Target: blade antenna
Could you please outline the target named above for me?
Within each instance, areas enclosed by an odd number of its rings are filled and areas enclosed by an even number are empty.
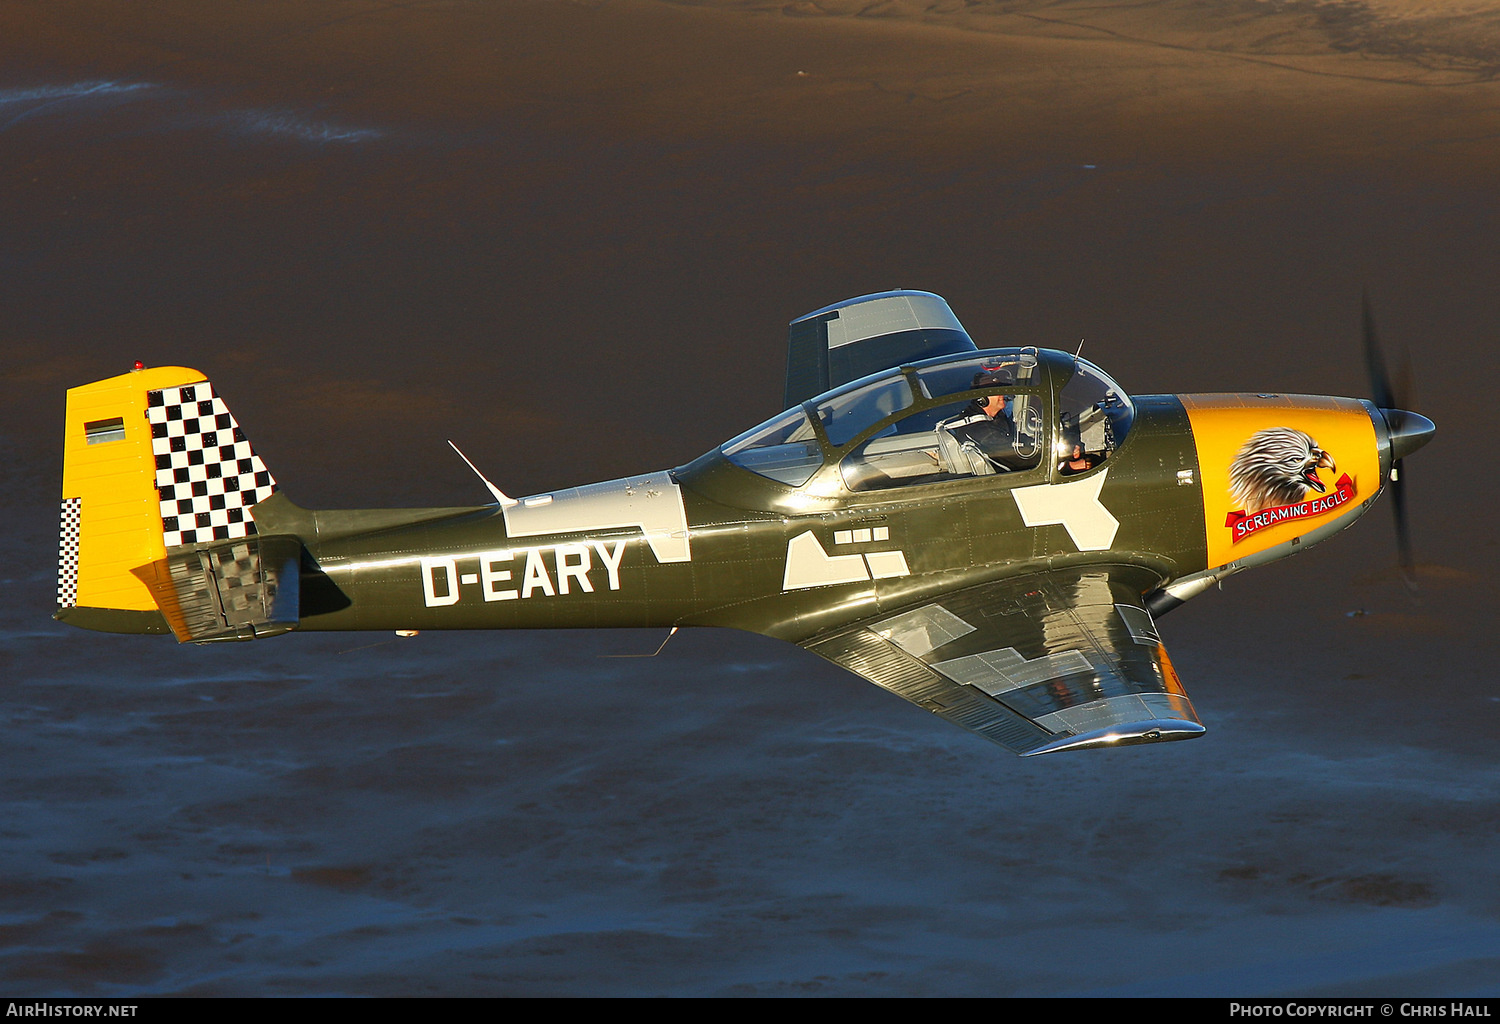
[[[451,440],[447,442],[466,464],[484,484],[502,508],[507,508],[518,504],[517,500],[507,496],[484,476],[467,456]]]
[[[596,657],[605,658],[653,658],[660,654],[667,644],[678,631],[680,627],[672,626],[667,636],[661,643],[656,650],[649,654],[611,654],[599,655]]]

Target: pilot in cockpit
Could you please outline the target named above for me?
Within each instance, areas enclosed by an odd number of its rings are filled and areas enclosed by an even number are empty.
[[[1103,460],[1105,453],[1099,452],[1086,452],[1081,444],[1075,443],[1060,460],[1060,466],[1059,470],[1062,475],[1072,475],[1088,471],[1096,466]]]
[[[1103,462],[1112,448],[1111,426],[1103,401],[1076,413],[1064,412],[1060,415],[1057,448],[1059,474],[1066,476],[1086,472]]]
[[[1015,427],[1008,412],[1006,395],[997,389],[1013,385],[1014,381],[1008,370],[980,371],[974,377],[971,387],[977,389],[995,387],[997,391],[971,401],[961,416],[944,422],[939,426],[955,438],[975,462],[988,464],[990,468],[982,470],[978,464],[973,467],[974,472],[1008,471],[1016,460]]]

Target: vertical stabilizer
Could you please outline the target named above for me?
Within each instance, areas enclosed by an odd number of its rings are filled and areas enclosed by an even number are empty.
[[[169,553],[252,537],[257,532],[250,508],[276,491],[276,483],[209,382],[197,371],[179,366],[139,370],[69,390],[67,400],[61,516],[57,618],[83,627],[125,632],[166,632],[165,612],[147,580],[155,577],[150,567],[164,564]]]

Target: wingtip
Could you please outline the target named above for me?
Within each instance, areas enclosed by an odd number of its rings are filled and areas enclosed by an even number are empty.
[[[1072,750],[1091,749],[1196,738],[1207,731],[1200,723],[1179,719],[1156,719],[1117,725],[1076,735],[1062,736],[1021,755],[1026,757]]]

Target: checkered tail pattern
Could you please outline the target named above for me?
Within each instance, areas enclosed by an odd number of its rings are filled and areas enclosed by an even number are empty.
[[[70,498],[62,500],[61,507],[57,603],[60,608],[70,608],[76,605],[78,583],[81,524],[81,498]]]
[[[167,548],[250,536],[257,531],[248,509],[277,491],[276,483],[211,385],[206,382],[148,392],[148,418],[151,428],[165,544]]]

